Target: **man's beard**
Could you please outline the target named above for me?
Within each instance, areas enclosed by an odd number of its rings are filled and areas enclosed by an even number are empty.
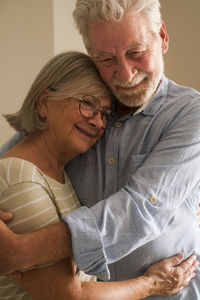
[[[112,84],[112,88],[111,88],[113,93],[121,104],[131,108],[135,108],[140,107],[149,102],[155,93],[159,84],[161,77],[162,72],[158,75],[153,78],[147,73],[146,72],[138,71],[138,72],[130,83],[125,83],[119,80],[115,79],[113,79]],[[125,89],[123,88],[128,88],[136,86],[137,84],[141,84],[140,85],[134,89]]]

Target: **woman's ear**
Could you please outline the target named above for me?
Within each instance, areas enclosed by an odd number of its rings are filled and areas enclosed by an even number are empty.
[[[165,24],[162,20],[162,24],[160,30],[160,35],[162,43],[162,51],[164,55],[167,52],[169,44],[169,39]]]
[[[48,104],[47,106],[48,100],[48,89],[45,89],[38,97],[36,101],[37,108],[41,117],[44,118],[46,118],[48,109]]]

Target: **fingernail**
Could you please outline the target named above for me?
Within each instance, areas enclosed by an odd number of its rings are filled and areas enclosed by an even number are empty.
[[[15,271],[15,272],[7,276],[10,276],[8,277],[18,280],[16,279],[21,279],[22,277],[22,273],[19,271]]]
[[[6,219],[7,218],[11,218],[12,217],[12,213],[10,212],[3,212],[2,211],[1,216],[4,220],[4,217]]]
[[[177,255],[179,259],[183,259],[184,257],[184,253],[180,253]]]
[[[22,274],[19,272],[17,272],[14,277],[16,279],[21,279],[22,278]]]

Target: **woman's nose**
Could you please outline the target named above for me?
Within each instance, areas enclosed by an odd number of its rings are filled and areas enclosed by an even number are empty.
[[[106,126],[106,124],[107,122],[105,117],[103,117],[101,111],[98,112],[98,113],[93,116],[95,117],[93,117],[87,121],[90,123],[88,124],[92,124],[90,125],[97,127],[99,129],[103,128],[104,130]]]

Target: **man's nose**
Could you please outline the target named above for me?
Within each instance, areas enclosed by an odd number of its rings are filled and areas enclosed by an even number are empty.
[[[116,66],[115,74],[115,78],[121,81],[126,83],[131,82],[131,81],[134,77],[137,72],[136,68],[135,68],[134,64],[131,60],[125,59],[119,60]]]

